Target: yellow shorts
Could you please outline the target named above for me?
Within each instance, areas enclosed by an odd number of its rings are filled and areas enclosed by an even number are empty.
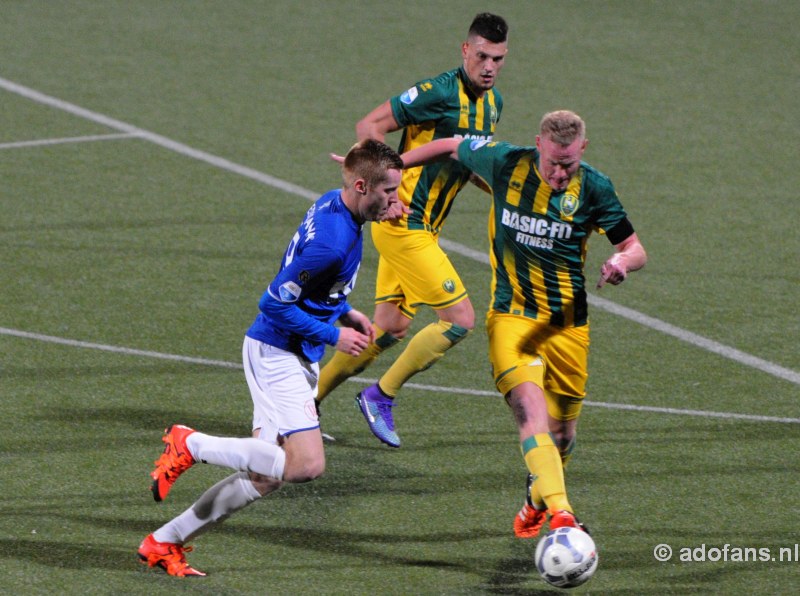
[[[532,382],[544,390],[550,416],[559,420],[575,419],[579,416],[585,394],[585,386],[588,374],[589,326],[560,328],[529,318],[490,311],[486,319],[489,347],[489,357],[496,387],[504,396],[513,388],[525,382]]]
[[[427,305],[435,309],[442,309],[458,303],[467,298],[467,292],[456,270],[438,243],[438,236],[426,230],[408,230],[403,225],[387,223],[372,224],[371,233],[374,244],[379,253],[379,258],[376,283],[376,303],[392,302],[397,303],[402,313],[410,318],[415,316],[418,306]]]

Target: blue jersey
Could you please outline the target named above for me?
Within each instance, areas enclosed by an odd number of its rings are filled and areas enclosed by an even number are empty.
[[[345,301],[355,285],[361,261],[363,239],[361,226],[342,202],[341,189],[326,193],[311,206],[285,252],[279,272],[270,284],[259,302],[260,312],[247,332],[247,336],[303,357],[312,362],[318,362],[324,354],[325,344],[336,345],[340,330],[333,324],[352,307]]]

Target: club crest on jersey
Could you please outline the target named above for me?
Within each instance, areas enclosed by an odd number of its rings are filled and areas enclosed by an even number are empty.
[[[560,201],[560,213],[563,218],[571,218],[579,208],[579,200],[574,194],[564,194]]]
[[[454,293],[455,289],[455,284],[454,280],[450,279],[448,279],[443,282],[442,286],[445,291],[450,294]]]
[[[495,106],[490,106],[490,120],[493,127],[497,123],[498,117],[498,115],[497,110]]]
[[[418,96],[418,91],[416,86],[409,89],[400,96],[400,101],[405,104],[411,104]]]
[[[279,294],[281,302],[288,303],[296,302],[299,298],[301,293],[301,289],[294,281],[287,281],[279,287]]]

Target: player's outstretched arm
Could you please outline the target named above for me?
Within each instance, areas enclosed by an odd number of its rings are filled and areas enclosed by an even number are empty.
[[[406,169],[450,158],[458,161],[458,147],[462,141],[461,139],[451,138],[445,138],[432,141],[402,154],[402,158]]]
[[[401,129],[395,118],[389,100],[387,100],[369,113],[356,124],[356,135],[358,140],[361,141],[368,138],[384,142],[386,134]]]
[[[615,246],[616,252],[609,259],[605,261],[601,268],[601,274],[596,286],[598,290],[608,283],[616,286],[624,281],[629,272],[638,270],[645,266],[647,259],[647,255],[636,233],[633,233],[627,238]]]

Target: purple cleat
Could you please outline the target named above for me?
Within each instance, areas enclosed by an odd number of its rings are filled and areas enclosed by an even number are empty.
[[[391,409],[394,405],[393,399],[385,395],[376,383],[359,392],[355,399],[373,434],[384,443],[392,447],[399,448],[401,443],[399,438],[394,429],[394,423]]]

